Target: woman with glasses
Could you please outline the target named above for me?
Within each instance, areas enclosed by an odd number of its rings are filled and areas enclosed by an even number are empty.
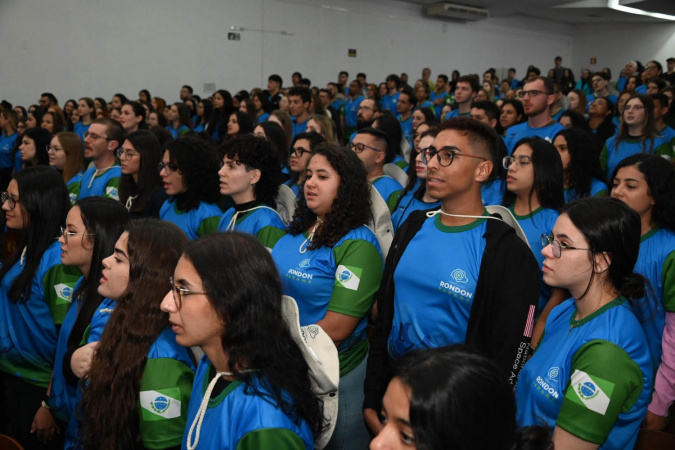
[[[177,344],[167,316],[160,308],[163,297],[172,288],[169,282],[187,239],[175,225],[155,219],[139,219],[130,222],[127,229],[116,242],[113,253],[104,259],[102,276],[98,290],[100,295],[112,301],[107,308],[109,319],[103,330],[98,343],[93,343],[90,335],[87,347],[95,347],[90,367],[84,375],[79,419],[80,429],[78,446],[89,449],[176,448],[180,445],[186,425],[187,410],[193,384],[195,364],[188,349]]]
[[[285,224],[276,210],[276,201],[281,181],[281,171],[278,159],[269,142],[264,139],[250,135],[236,136],[222,147],[224,154],[221,167],[218,173],[220,180],[220,194],[229,195],[235,205],[224,213],[217,228],[222,232],[237,231],[253,234],[269,251],[285,233]]]
[[[639,321],[631,309],[631,304],[645,297],[645,278],[632,270],[639,254],[641,225],[639,215],[621,202],[613,199],[586,198],[565,205],[551,235],[542,235],[542,241],[547,244],[542,252],[545,258],[543,266],[544,280],[549,285],[567,289],[572,297],[553,309],[547,319],[543,336],[534,354],[523,367],[516,390],[518,426],[546,424],[553,431],[554,448],[610,448],[615,449],[633,448],[652,393],[653,371],[647,342]]]
[[[223,213],[218,205],[220,198],[218,174],[219,164],[217,152],[210,142],[202,139],[190,136],[185,136],[168,143],[158,168],[164,189],[169,198],[164,202],[160,210],[159,218],[174,223],[192,240],[218,230],[218,224]]]
[[[600,156],[601,165],[609,178],[621,160],[638,153],[646,153],[670,156],[672,152],[672,145],[666,141],[665,136],[660,136],[656,127],[654,117],[654,105],[650,96],[635,93],[627,102],[622,113],[622,122],[616,134],[606,141]]]
[[[301,326],[317,323],[321,326],[337,345],[340,364],[339,409],[336,428],[327,449],[347,449],[364,448],[370,439],[361,414],[366,363],[369,344],[366,336],[367,316],[371,309],[382,275],[382,254],[376,237],[366,225],[371,216],[367,176],[363,165],[355,153],[334,145],[323,144],[314,148],[307,165],[303,193],[287,234],[278,241],[272,253],[282,279],[284,293],[294,298],[298,304]]]
[[[553,143],[559,154],[562,162],[565,203],[577,199],[592,196],[602,196],[607,194],[607,186],[603,180],[603,175],[595,150],[591,134],[579,128],[574,127],[563,130],[556,135]]]
[[[122,175],[120,179],[120,201],[126,208],[131,218],[150,217],[159,218],[160,209],[168,197],[162,186],[162,181],[157,168],[161,158],[161,145],[155,134],[148,130],[138,130],[128,135],[118,153]]]
[[[57,240],[64,225],[69,206],[68,191],[59,173],[46,165],[27,168],[15,173],[6,191],[2,193],[2,207],[8,228],[19,231],[18,244],[0,268],[0,368],[0,382],[3,393],[0,397],[0,432],[15,437],[25,448],[39,448],[38,435],[30,432],[35,413],[47,397],[59,330],[70,305],[72,292],[80,275],[78,270],[68,269],[61,264],[61,245]],[[57,442],[50,448],[59,448]]]
[[[72,295],[71,307],[65,317],[58,336],[49,399],[38,409],[33,422],[32,430],[37,433],[38,440],[48,444],[53,439],[62,441],[59,435],[63,435],[74,414],[79,400],[78,385],[79,377],[71,367],[71,359],[74,354],[92,334],[92,323],[95,313],[105,306],[103,297],[98,294],[103,257],[112,253],[114,245],[124,230],[128,221],[128,216],[120,203],[114,200],[100,197],[89,197],[82,200],[70,209],[60,238],[61,262],[64,266],[74,268],[82,274]],[[72,433],[71,440],[77,437],[76,433]],[[80,142],[79,137],[73,133],[76,140]]]
[[[300,193],[306,176],[306,168],[312,152],[318,145],[325,142],[323,136],[316,132],[299,133],[292,142],[290,152],[289,165],[291,176],[286,183],[292,190],[296,197],[300,197]]]
[[[674,373],[675,363],[675,281],[675,199],[675,173],[668,161],[658,156],[653,155],[637,154],[623,160],[614,171],[611,196],[623,202],[640,215],[641,223],[640,251],[634,270],[648,279],[656,296],[656,304],[644,300],[634,311],[639,318],[648,342],[653,366],[656,375],[655,388],[646,421],[647,428],[662,430],[665,426],[669,406],[675,399]]]
[[[47,148],[49,163],[50,166],[55,168],[62,176],[68,190],[71,205],[74,204],[78,196],[83,175],[83,146],[82,141],[78,135],[72,132],[62,132],[54,136]]]
[[[508,171],[506,177],[506,190],[502,204],[508,207],[523,230],[533,253],[540,268],[544,258],[541,254],[542,246],[540,237],[543,233],[550,234],[559,214],[559,209],[564,205],[563,181],[563,170],[560,156],[552,144],[541,138],[523,138],[516,144],[514,154],[503,158],[503,166]],[[542,311],[553,294],[548,285],[542,282],[538,312]],[[562,296],[558,302],[563,300]]]

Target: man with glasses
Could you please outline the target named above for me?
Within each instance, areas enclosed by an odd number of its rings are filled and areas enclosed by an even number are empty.
[[[376,119],[381,115],[380,105],[372,99],[364,99],[360,104],[357,111],[357,129],[361,129],[371,127],[375,119]],[[353,141],[353,136],[351,138]]]
[[[377,433],[380,427],[376,412],[387,384],[387,370],[390,362],[415,349],[432,348],[456,344],[467,344],[493,360],[513,387],[527,358],[534,319],[534,313],[539,297],[539,271],[533,254],[511,227],[498,218],[490,216],[481,202],[481,187],[491,174],[499,137],[495,131],[485,124],[470,118],[455,118],[443,123],[431,147],[423,151],[423,161],[428,167],[427,188],[430,195],[441,202],[440,211],[414,211],[398,230],[390,250],[378,296],[378,314],[375,332],[372,338],[365,384],[364,415],[369,426]]]
[[[616,104],[618,99],[616,95],[610,93],[609,88],[610,76],[604,72],[596,72],[591,75],[591,83],[594,93],[588,96],[586,110],[588,113],[591,103],[597,98],[607,98],[614,104]]]
[[[507,130],[505,141],[509,155],[513,153],[515,145],[518,141],[526,137],[532,137],[537,136],[552,142],[556,134],[565,128],[551,118],[551,107],[555,101],[555,97],[553,81],[541,76],[538,76],[533,79],[525,82],[523,90],[518,95],[522,99],[524,110],[528,117],[528,121],[521,124],[514,125]]]
[[[384,174],[384,165],[392,159],[388,147],[388,139],[386,134],[381,130],[368,127],[358,131],[350,145],[350,147],[357,155],[362,162],[367,173],[368,180],[378,192],[386,204],[391,195],[397,194],[402,188],[401,184],[394,179]]]
[[[363,96],[361,95],[362,89],[360,82],[357,80],[352,80],[350,84],[349,93],[348,97],[340,109],[341,124],[344,134],[344,140],[348,139],[353,132],[357,131],[358,111],[359,106],[363,99]]]
[[[119,185],[121,174],[121,169],[116,157],[117,150],[122,146],[125,136],[125,132],[121,124],[115,120],[107,118],[102,118],[94,120],[89,129],[84,135],[85,157],[92,160],[93,166],[84,173],[81,183],[78,199],[94,196],[100,196],[119,200]]]

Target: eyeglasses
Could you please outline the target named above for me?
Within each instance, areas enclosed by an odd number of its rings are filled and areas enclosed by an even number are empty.
[[[48,153],[52,151],[55,153],[61,150],[64,150],[65,152],[65,149],[61,147],[49,145],[48,146],[47,144],[46,149]]]
[[[515,156],[505,156],[502,160],[503,166],[506,170],[514,163],[518,165],[519,167],[523,167],[531,163],[531,157],[526,155],[519,155]]]
[[[170,276],[170,284],[172,288],[173,296],[177,311],[182,308],[182,297],[185,296],[201,294],[206,295],[206,292],[201,292],[189,290],[178,286],[176,286],[174,278]]]
[[[519,91],[516,95],[520,98],[525,98],[525,96],[536,97],[543,94],[548,95],[550,95],[546,92],[537,90],[530,90],[526,91]]]
[[[590,248],[579,248],[566,245],[561,243],[557,240],[553,239],[552,235],[541,234],[541,242],[544,247],[551,245],[553,256],[556,258],[561,258],[562,250],[579,250],[594,251]]]
[[[124,159],[131,159],[134,157],[139,155],[138,153],[120,148],[117,151],[117,157],[121,159],[124,155]]]
[[[112,139],[92,133],[87,131],[83,133],[83,136],[85,139],[88,138],[93,141],[100,139],[104,139],[107,141]]]
[[[85,236],[95,236],[95,234],[88,233],[82,232],[84,233],[77,233],[68,231],[65,227],[60,227],[61,236],[63,236],[66,244],[68,244],[69,235],[70,236],[75,236],[80,235]]]
[[[160,173],[163,169],[167,175],[169,175],[175,171],[179,170],[178,166],[174,163],[172,162],[166,163],[160,162],[157,167]]]
[[[353,142],[349,144],[350,149],[356,153],[360,153],[364,151],[366,147],[367,148],[371,149],[371,150],[379,152],[384,150],[382,150],[362,143],[355,143]]]
[[[13,197],[7,192],[2,192],[0,195],[0,199],[2,203],[2,204],[7,203],[10,209],[14,209],[16,205],[19,201],[17,198]]]
[[[644,109],[646,108],[642,105],[632,105],[628,106],[628,105],[624,107],[623,111],[633,111],[631,110],[639,111]]]
[[[306,149],[302,147],[295,147],[291,149],[292,156],[293,155],[299,158],[305,153],[311,153],[311,150]]]
[[[645,66],[645,70],[656,70],[658,69],[657,66],[653,65],[647,65],[649,66]]]
[[[368,106],[359,106],[357,109],[357,111],[373,111],[373,108],[372,108]]]
[[[451,165],[454,160],[454,158],[458,156],[475,158],[487,161],[484,157],[457,152],[456,147],[445,147],[439,150],[432,146],[421,150],[422,160],[426,166],[435,155],[440,166],[445,167]]]

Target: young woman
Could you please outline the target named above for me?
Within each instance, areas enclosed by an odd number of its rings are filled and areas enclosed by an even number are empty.
[[[617,100],[614,117],[613,118],[613,122],[617,130],[620,126],[621,122],[621,116],[627,102],[629,100],[633,93],[632,91],[622,91],[617,98]]]
[[[158,166],[164,189],[169,197],[163,204],[160,210],[159,218],[174,223],[186,233],[188,239],[192,240],[209,233],[217,231],[222,212],[217,204],[220,198],[218,174],[219,163],[216,151],[208,141],[191,136],[185,136],[167,144],[166,149],[163,154],[162,161]]]
[[[212,96],[213,106],[213,111],[205,130],[211,135],[212,139],[218,142],[226,135],[227,124],[227,120],[232,112],[236,111],[231,94],[226,90],[219,90]]]
[[[544,281],[549,285],[567,289],[572,297],[555,308],[547,318],[543,338],[521,372],[516,391],[517,419],[520,426],[545,424],[552,429],[555,448],[593,449],[598,448],[633,448],[652,393],[653,372],[647,343],[639,321],[631,309],[630,302],[640,300],[645,294],[645,279],[632,271],[638,257],[640,238],[640,217],[622,202],[612,199],[585,198],[565,205],[551,235],[544,235]]]
[[[587,95],[583,90],[579,89],[574,89],[567,94],[568,100],[570,105],[569,108],[570,110],[574,110],[578,112],[582,115],[586,114]]]
[[[426,190],[426,186],[427,170],[426,166],[422,161],[421,153],[413,149],[415,171],[410,174],[407,185],[400,195],[396,204],[390,207],[394,229],[396,232],[412,211],[430,209],[439,207],[440,203],[431,197]],[[423,133],[419,142],[419,149],[425,149],[431,146],[435,138],[436,134],[434,130]]]
[[[320,144],[325,142],[324,138],[319,134],[315,132],[299,133],[293,141],[291,145],[291,152],[289,166],[291,174],[290,178],[286,183],[293,191],[297,197],[300,197],[300,192],[305,180],[307,164],[314,149]]]
[[[591,102],[590,102],[588,114],[588,123],[593,134],[602,142],[604,142],[615,134],[615,126],[613,122],[614,110],[614,105],[611,100],[605,97],[597,97]]]
[[[252,97],[255,106],[257,119],[258,124],[262,123],[268,120],[269,116],[270,116],[269,111],[270,107],[268,97],[261,92],[259,93],[255,93]]]
[[[654,119],[654,107],[651,97],[640,94],[634,94],[627,102],[622,114],[622,122],[615,136],[607,140],[600,156],[601,163],[608,176],[611,176],[619,162],[631,155],[639,153],[650,153],[660,155],[670,155],[672,151],[672,145],[659,135]]]
[[[166,129],[169,130],[173,138],[176,139],[181,136],[190,131],[190,127],[191,121],[189,113],[189,109],[183,102],[175,102],[170,108],[167,118],[168,124]]]
[[[318,115],[314,115],[310,117],[307,123],[307,132],[314,131],[322,135],[327,142],[333,144],[337,144],[337,137],[334,123],[332,119],[327,116]]]
[[[516,144],[513,155],[504,157],[503,165],[508,171],[506,178],[506,191],[504,196],[503,205],[509,208],[526,235],[531,249],[540,267],[543,261],[541,235],[550,234],[559,214],[559,209],[564,205],[563,181],[563,171],[561,159],[555,147],[550,143],[540,138],[524,138]],[[552,295],[550,288],[542,282],[540,299],[538,310],[542,311]]]
[[[560,131],[556,136],[553,143],[561,158],[563,171],[563,180],[565,203],[577,199],[592,196],[602,196],[607,194],[607,185],[602,181],[603,175],[593,144],[592,136],[584,130],[577,128],[571,128]]]
[[[432,122],[436,121],[435,115],[432,109],[428,107],[422,107],[424,108],[416,109],[413,113],[412,121],[413,135],[414,135],[418,127],[421,123],[428,122]]]
[[[147,124],[145,123],[146,111],[142,104],[138,102],[131,101],[125,103],[121,108],[120,122],[125,130],[126,134],[132,133],[138,130],[147,128]]]
[[[363,400],[363,385],[369,344],[365,334],[368,315],[381,279],[383,266],[381,250],[375,235],[365,225],[370,217],[369,186],[365,169],[355,153],[334,145],[322,144],[314,149],[307,165],[303,194],[287,234],[278,241],[272,252],[282,278],[284,293],[294,298],[298,304],[301,326],[318,323],[333,340],[338,348],[340,367],[339,409],[336,428],[327,449],[365,448],[370,438],[360,412]]]
[[[156,136],[150,130],[139,130],[128,135],[122,146],[118,151],[122,175],[120,179],[120,201],[126,208],[131,218],[150,217],[158,218],[160,210],[167,196],[162,186],[162,182],[157,167],[161,160],[161,145]]]
[[[65,431],[67,426],[75,412],[79,397],[77,389],[78,377],[73,373],[70,363],[72,355],[88,337],[93,316],[100,306],[103,299],[98,293],[99,282],[103,257],[112,253],[114,245],[124,230],[128,221],[128,216],[120,203],[111,199],[100,197],[89,197],[82,200],[70,210],[66,219],[66,225],[59,240],[61,247],[61,263],[65,266],[75,267],[82,274],[72,295],[71,307],[65,317],[58,336],[49,399],[36,413],[32,428],[38,435],[38,439],[46,443],[57,437],[55,430]],[[75,134],[75,139],[79,141],[79,137]]]
[[[30,128],[39,127],[41,124],[44,113],[39,109],[35,109],[37,110],[29,111],[26,122],[27,128]]]
[[[536,449],[547,450],[551,447],[547,431],[537,426],[518,432],[516,428],[516,406],[511,387],[503,377],[498,376],[499,369],[493,361],[469,350],[460,344],[452,346],[412,351],[403,356],[396,362],[393,375],[385,394],[380,418],[383,428],[370,444],[370,450],[389,449],[410,449],[427,450],[447,448],[458,450],[486,449],[499,450]],[[485,423],[490,423],[489,432],[485,430]]]
[[[285,233],[285,224],[277,212],[275,199],[278,194],[281,177],[280,164],[270,143],[264,139],[250,135],[236,136],[223,146],[222,166],[218,173],[220,180],[220,194],[229,195],[235,204],[222,216],[218,227],[219,231],[236,231],[245,232],[256,236],[263,245],[270,250]]]
[[[187,245],[171,279],[173,291],[164,298],[161,307],[167,313],[178,343],[184,346],[200,346],[204,352],[196,374],[182,446],[186,448],[216,448],[226,450],[257,448],[313,449],[314,441],[323,428],[323,407],[311,389],[308,366],[292,338],[281,311],[282,286],[272,258],[260,243],[250,235],[236,232],[212,235]],[[259,334],[253,330],[265,330]]]
[[[116,93],[113,97],[111,103],[111,107],[115,109],[121,108],[123,105],[129,101],[127,97],[123,94],[119,93]]]
[[[103,269],[98,294],[109,299],[108,309],[114,308],[97,344],[87,343],[97,347],[83,381],[83,396],[81,402],[80,435],[82,448],[176,448],[181,442],[186,424],[187,410],[193,382],[195,365],[189,350],[176,344],[176,335],[170,327],[167,315],[160,310],[160,304],[166,292],[172,289],[169,280],[187,241],[185,236],[175,225],[155,219],[132,220],[115,245],[113,254],[103,260]]]
[[[64,107],[63,111],[65,122],[67,123],[70,119],[72,112],[76,110],[77,108],[77,102],[73,99],[69,99],[64,103]]]
[[[73,205],[78,196],[80,189],[80,185],[83,175],[83,147],[82,142],[79,136],[72,132],[61,132],[52,138],[51,142],[48,147],[48,151],[49,165],[57,170],[62,176],[68,190],[71,204]]]
[[[278,123],[283,129],[286,135],[287,142],[292,142],[293,138],[293,124],[291,116],[285,111],[277,110],[273,110],[268,121],[273,121]]]
[[[247,112],[235,111],[229,117],[227,124],[227,132],[224,141],[230,140],[236,136],[250,134],[253,132],[254,126],[252,118]]]
[[[289,144],[286,139],[286,135],[280,124],[271,120],[269,120],[258,125],[254,130],[254,135],[266,139],[271,144],[274,151],[277,154],[281,169],[284,181],[289,178],[289,174],[290,172],[288,166],[289,158],[289,154],[288,150]]]
[[[213,110],[213,105],[211,101],[207,99],[199,101],[197,108],[197,122],[195,128],[192,130],[196,133],[203,132],[207,128],[208,122]]]
[[[502,137],[506,136],[506,131],[512,126],[523,122],[525,116],[522,102],[515,100],[504,100],[500,109],[499,124],[500,127],[498,131]]]
[[[581,90],[587,95],[593,94],[593,90],[591,80],[591,73],[589,69],[583,69],[582,74],[579,80],[576,85],[576,90]],[[581,103],[584,105],[586,103]]]
[[[0,346],[0,377],[3,393],[0,397],[0,430],[16,439],[26,448],[38,448],[38,436],[30,431],[35,413],[46,398],[54,360],[58,331],[70,306],[71,294],[80,275],[79,271],[65,268],[61,265],[60,244],[57,239],[64,224],[69,206],[68,191],[59,173],[49,167],[38,166],[26,168],[15,174],[6,191],[2,193],[2,209],[5,215],[7,229],[20,230],[17,246],[0,268]]]
[[[19,147],[22,162],[24,167],[39,165],[49,165],[49,159],[47,150],[52,138],[52,134],[44,128],[38,127],[26,129],[21,138],[21,143]]]
[[[64,131],[65,127],[60,115],[55,112],[51,111],[47,111],[43,117],[40,126],[50,132],[51,134],[55,134]]]
[[[649,347],[654,371],[656,375],[655,389],[649,409],[646,423],[648,428],[663,430],[668,412],[668,407],[675,398],[675,390],[672,383],[675,354],[675,309],[672,293],[675,286],[675,273],[672,269],[675,259],[675,183],[675,174],[670,163],[659,156],[642,154],[636,154],[622,161],[617,167],[613,176],[612,197],[622,201],[640,215],[641,223],[640,251],[634,270],[649,280],[657,299],[655,306],[646,300],[633,310],[641,321]]]
[[[139,91],[139,94],[138,101],[146,103],[151,104],[152,101],[152,97],[150,93],[147,89],[143,89]]]
[[[10,181],[14,164],[13,157],[13,153],[17,139],[19,135],[17,131],[18,120],[16,112],[9,110],[3,110],[0,115],[0,190],[5,190]]]

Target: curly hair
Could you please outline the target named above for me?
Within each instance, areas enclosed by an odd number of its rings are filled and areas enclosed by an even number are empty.
[[[313,240],[309,245],[309,249],[315,249],[323,246],[332,247],[351,230],[366,224],[372,218],[370,196],[369,192],[370,186],[367,180],[367,175],[362,163],[355,153],[340,146],[324,143],[319,145],[315,148],[309,161],[318,156],[323,156],[340,177],[340,181],[337,194],[330,211],[326,215],[323,224],[317,229]],[[305,231],[316,222],[317,215],[308,208],[303,194],[299,196],[298,205],[289,229],[289,234],[296,235]]]
[[[237,157],[239,162],[244,164],[248,172],[257,168],[260,172],[260,178],[254,187],[254,193],[256,201],[264,203],[274,208],[276,207],[275,199],[278,193],[282,177],[280,163],[273,147],[266,139],[248,134],[236,136],[222,146],[222,153],[230,159]]]
[[[128,230],[129,281],[126,289],[119,299],[100,340],[89,371],[82,380],[86,385],[80,405],[81,417],[79,433],[84,449],[132,449],[141,447],[140,422],[137,404],[141,382],[150,347],[169,323],[167,315],[159,309],[164,296],[171,288],[169,281],[187,239],[183,232],[173,224],[155,219],[140,219],[129,222]]]
[[[591,182],[594,177],[600,180],[604,180],[604,176],[601,169],[599,160],[595,155],[593,143],[593,136],[582,129],[573,127],[573,128],[562,130],[556,135],[556,139],[560,136],[566,139],[570,160],[569,164],[564,175],[569,188],[574,190],[575,198],[582,198],[590,196],[591,190]]]
[[[217,173],[219,168],[219,161],[217,152],[214,146],[204,139],[191,136],[183,136],[165,145],[169,153],[170,161],[176,165],[184,178],[187,188],[186,192],[177,195],[173,197],[179,210],[187,212],[198,207],[200,202],[217,203],[220,197],[219,188],[219,178]]]

